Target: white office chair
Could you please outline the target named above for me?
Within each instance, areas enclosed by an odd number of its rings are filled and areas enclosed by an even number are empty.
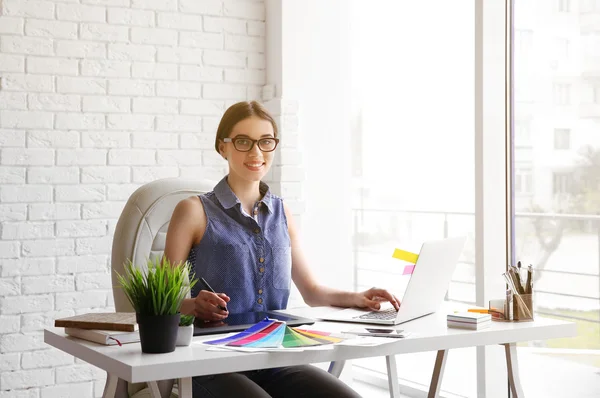
[[[124,263],[130,259],[137,265],[145,265],[148,258],[161,257],[165,247],[168,225],[173,212],[178,202],[190,196],[202,194],[212,190],[216,183],[207,181],[196,181],[178,178],[166,178],[147,183],[136,190],[128,200],[117,223],[113,240],[111,264],[112,268],[112,280],[113,286],[118,286],[117,273],[124,274]],[[127,397],[140,398],[150,396],[150,388],[158,388],[163,396],[168,396],[174,384],[174,380],[166,380],[146,388],[146,383],[127,384],[122,380],[116,380],[108,376],[106,388],[112,383],[117,383],[117,397]],[[113,293],[116,312],[134,312],[122,289],[114,288]],[[343,368],[344,361],[332,362],[328,371],[338,378]],[[171,397],[177,397],[176,393],[171,391]]]

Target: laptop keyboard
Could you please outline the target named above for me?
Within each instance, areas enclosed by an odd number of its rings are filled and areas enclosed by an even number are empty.
[[[391,320],[396,318],[397,312],[395,308],[388,308],[390,309],[379,311],[372,311],[368,313],[359,316],[353,317],[358,319],[379,320]]]

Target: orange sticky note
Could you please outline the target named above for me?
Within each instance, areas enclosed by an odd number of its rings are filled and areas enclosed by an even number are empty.
[[[413,253],[406,251],[398,249],[395,249],[392,256],[394,258],[408,262],[414,264],[416,264],[418,258],[418,254]]]

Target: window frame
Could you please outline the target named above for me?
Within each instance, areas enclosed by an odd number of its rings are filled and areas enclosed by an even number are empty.
[[[475,145],[475,184],[476,198],[475,202],[476,270],[476,305],[487,307],[488,301],[495,297],[503,297],[506,286],[497,276],[506,271],[509,260],[513,258],[514,236],[512,232],[512,207],[514,203],[514,193],[511,189],[514,171],[513,158],[513,142],[514,116],[513,111],[514,91],[513,76],[514,24],[513,1],[492,2],[485,0],[476,0],[475,5]],[[503,347],[499,346],[477,347],[477,396],[495,396],[504,389],[509,394],[504,364],[505,358]]]

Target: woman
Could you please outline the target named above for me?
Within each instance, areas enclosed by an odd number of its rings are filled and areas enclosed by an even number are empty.
[[[203,290],[196,284],[191,298],[184,301],[180,311],[206,321],[221,321],[231,313],[285,309],[289,298],[291,280],[295,283],[305,302],[313,307],[325,305],[379,309],[381,301],[390,301],[397,310],[400,302],[386,290],[375,288],[359,293],[335,290],[318,284],[310,270],[299,244],[297,231],[289,209],[280,198],[271,193],[268,186],[261,181],[270,168],[279,139],[275,121],[262,105],[254,101],[237,103],[228,108],[219,124],[215,141],[215,150],[229,163],[229,173],[217,184],[212,192],[183,200],[175,208],[167,234],[165,256],[173,263],[189,261],[197,275],[205,278],[217,293]],[[193,398],[206,397],[354,397],[359,396],[343,383],[326,372],[313,366],[297,366],[193,378]]]

